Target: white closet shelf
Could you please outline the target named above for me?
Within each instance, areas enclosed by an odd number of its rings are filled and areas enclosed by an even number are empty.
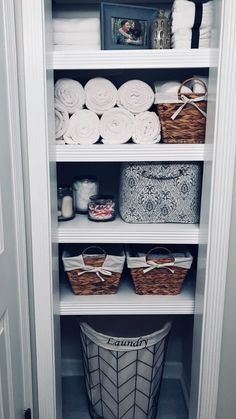
[[[48,56],[48,67],[50,68],[68,70],[73,69],[81,70],[79,69],[128,69],[173,68],[203,68],[214,67],[217,65],[218,57],[218,49],[209,49],[185,49],[153,50],[149,49],[145,50],[98,50],[94,51],[64,50],[54,50],[53,53]]]
[[[132,224],[124,222],[118,215],[115,220],[107,222],[96,222],[90,221],[86,215],[78,215],[72,220],[59,223],[58,228],[53,234],[53,241],[61,243],[135,243],[184,244],[198,244],[199,240],[199,224],[177,224],[173,223],[147,224]]]
[[[156,144],[151,145],[133,144],[124,144],[111,146],[102,144],[93,144],[88,146],[78,145],[60,145],[52,146],[50,152],[50,157],[51,161],[64,162],[103,162],[146,161],[202,161],[211,160],[212,156],[212,145],[208,144],[161,144]]]
[[[137,295],[134,290],[131,280],[127,278],[122,278],[117,294],[105,295],[95,295],[81,296],[73,294],[68,281],[63,280],[61,283],[60,298],[60,315],[78,315],[133,314],[194,314],[194,281],[188,279],[184,284],[180,294],[175,296],[149,295]]]

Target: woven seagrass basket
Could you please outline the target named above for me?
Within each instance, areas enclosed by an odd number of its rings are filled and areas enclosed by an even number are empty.
[[[148,271],[149,268],[140,267],[130,268],[130,271],[134,285],[136,294],[174,295],[176,295],[180,293],[184,281],[189,270],[189,268],[180,267],[175,265],[175,257],[167,248],[155,247],[146,254],[146,259],[147,263],[150,263],[150,267],[154,264],[158,265],[158,269],[157,267]],[[160,256],[152,255],[155,250],[155,253],[159,252]],[[163,250],[167,252],[166,256],[162,255]],[[161,265],[165,265],[162,269]],[[188,253],[191,259],[191,255]]]
[[[109,275],[105,275],[106,269],[95,272],[86,271],[82,268],[77,268],[67,271],[66,272],[67,276],[73,291],[77,295],[97,295],[112,294],[116,293],[120,282],[121,273],[117,272],[113,272],[109,271]],[[107,254],[104,250],[98,246],[92,246],[85,249],[82,253],[83,260],[85,267],[87,266],[95,268],[102,268],[104,264]],[[91,254],[87,254],[86,251],[93,249],[97,253]],[[63,257],[65,265],[65,257]],[[100,253],[99,255],[98,250]]]
[[[157,103],[157,113],[160,119],[162,135],[162,141],[165,143],[187,143],[191,144],[204,143],[205,141],[206,120],[207,104],[206,95],[207,97],[207,88],[205,84],[201,79],[191,78],[184,81],[179,88],[178,93],[178,99],[182,101],[178,103]],[[205,94],[197,94],[195,93],[182,95],[181,90],[184,85],[195,80],[202,84],[205,90]],[[191,100],[184,107],[183,105],[186,100]],[[179,113],[177,110],[183,106]],[[176,112],[178,115],[172,119]]]

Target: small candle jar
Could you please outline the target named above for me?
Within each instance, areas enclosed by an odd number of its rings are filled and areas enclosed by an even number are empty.
[[[58,220],[61,221],[67,221],[73,219],[75,216],[74,206],[73,195],[73,189],[69,186],[61,186],[63,187],[58,187],[58,196],[57,194],[58,202]]]
[[[113,196],[111,195],[93,195],[95,196],[91,196],[89,201],[88,208],[88,218],[93,221],[111,221],[115,219],[116,214],[115,201]]]
[[[74,194],[75,204],[75,208],[76,212],[81,213],[87,213],[88,211],[88,205],[90,196],[98,194],[99,184],[98,186],[98,181],[96,177],[89,176],[87,177],[82,177],[76,178],[73,184]]]

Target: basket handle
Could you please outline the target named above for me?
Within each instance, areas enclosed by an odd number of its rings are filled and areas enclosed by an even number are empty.
[[[173,274],[174,272],[174,270],[170,267],[173,267],[175,262],[175,259],[171,251],[168,249],[164,247],[155,247],[151,249],[150,249],[148,253],[146,255],[146,262],[150,265],[149,267],[144,269],[143,272],[145,274],[154,269],[166,269]],[[166,251],[169,256],[171,256],[172,260],[172,262],[158,263],[156,263],[152,261],[148,262],[148,257],[155,249],[161,249]]]
[[[207,87],[205,83],[204,84],[203,80],[193,77],[188,79],[187,79],[181,83],[180,87],[179,85],[178,93],[178,97],[179,99],[181,95],[181,91],[182,87],[191,81],[197,81],[203,86],[205,91],[204,96],[204,98],[207,94]]]
[[[153,248],[152,248],[147,252],[146,256],[146,260],[148,260],[148,256],[155,250],[164,250],[168,255],[169,257],[170,255],[173,260],[174,258],[173,254],[168,248],[162,247],[157,246]]]
[[[101,256],[107,255],[106,254],[106,253],[104,249],[103,249],[99,246],[90,246],[86,248],[85,248],[82,253],[82,256],[86,256],[87,255],[88,257],[88,254],[84,253],[90,249],[97,249],[101,252]]]
[[[161,176],[159,176],[151,174],[147,174],[149,173],[145,170],[142,172],[142,176],[149,179],[160,180],[169,180],[179,178],[182,174],[183,176],[183,172],[180,168],[177,173],[174,173],[168,176],[159,175]]]

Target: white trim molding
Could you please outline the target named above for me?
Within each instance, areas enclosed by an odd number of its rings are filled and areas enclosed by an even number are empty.
[[[200,249],[200,255],[204,261],[204,251],[206,256],[205,285],[200,279],[197,286],[195,309],[195,333],[197,337],[194,342],[192,384],[190,410],[190,419],[215,419],[216,413],[221,347],[225,286],[226,281],[230,223],[236,146],[235,136],[236,128],[236,121],[234,112],[236,104],[236,99],[232,92],[236,77],[236,56],[233,52],[235,47],[236,37],[235,23],[236,19],[236,2],[232,0],[222,0],[222,15],[218,78],[216,94],[216,104],[214,146],[212,169],[211,194],[209,212],[208,246],[203,245]],[[199,332],[202,323],[202,337],[199,349]],[[199,273],[205,269],[199,260]],[[198,382],[195,378],[199,373]],[[202,224],[202,231],[206,227]]]

